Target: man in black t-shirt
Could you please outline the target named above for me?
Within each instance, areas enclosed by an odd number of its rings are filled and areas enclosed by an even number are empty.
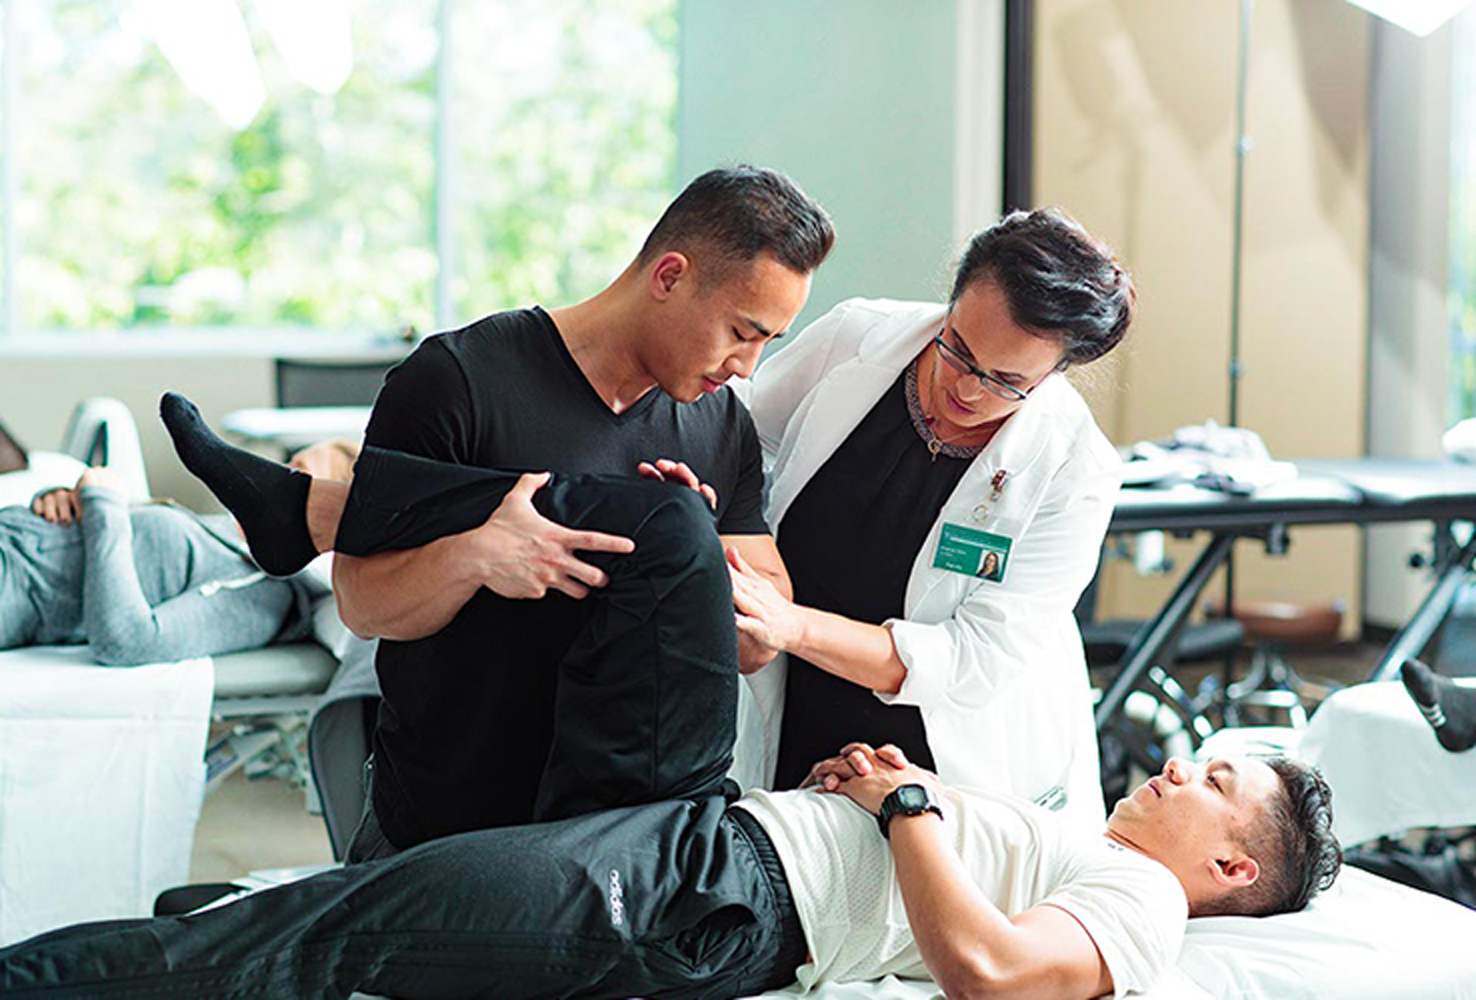
[[[811,274],[830,250],[834,234],[825,212],[781,174],[740,166],[702,174],[668,207],[634,261],[607,289],[581,304],[546,312],[539,308],[502,313],[426,341],[388,376],[375,405],[364,443],[441,462],[524,473],[484,525],[416,549],[336,559],[335,586],[343,619],[357,634],[382,638],[376,663],[384,697],[374,740],[371,793],[348,860],[366,860],[452,833],[531,821],[550,744],[559,672],[586,621],[580,598],[609,581],[605,571],[576,552],[628,553],[630,540],[553,523],[533,505],[551,473],[601,473],[665,479],[700,491],[713,509],[722,541],[788,592],[788,579],[762,515],[762,459],[752,421],[725,381],[751,374],[764,344],[787,329],[807,298]]]

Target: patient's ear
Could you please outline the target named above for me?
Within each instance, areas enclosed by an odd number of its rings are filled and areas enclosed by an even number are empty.
[[[1238,889],[1247,887],[1255,883],[1259,877],[1259,863],[1254,859],[1242,853],[1232,856],[1215,859],[1212,863],[1216,882],[1226,889]]]

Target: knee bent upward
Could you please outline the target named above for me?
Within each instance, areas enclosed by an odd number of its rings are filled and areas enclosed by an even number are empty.
[[[556,476],[552,484],[535,496],[535,506],[548,518],[572,528],[602,532],[628,537],[637,543],[632,558],[644,563],[649,559],[664,559],[663,565],[682,564],[701,558],[724,559],[713,513],[706,500],[694,490],[672,484],[641,479],[595,475]]]
[[[635,556],[647,569],[653,565],[678,566],[706,563],[719,569],[724,568],[724,554],[716,529],[713,513],[706,500],[693,490],[654,482],[646,485],[657,488],[651,491],[652,504],[647,515],[636,528],[632,537],[636,544]]]

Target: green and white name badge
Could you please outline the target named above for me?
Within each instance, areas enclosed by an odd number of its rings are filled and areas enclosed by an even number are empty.
[[[933,562],[934,568],[965,574],[993,582],[1002,582],[1006,571],[1012,541],[1009,537],[951,523],[944,523]]]

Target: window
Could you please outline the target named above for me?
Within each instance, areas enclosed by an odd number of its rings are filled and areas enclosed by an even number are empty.
[[[452,293],[455,314],[466,319],[509,305],[576,301],[601,289],[626,265],[674,191],[676,71],[676,14],[672,0],[509,0],[459,4],[456,12],[452,158],[457,171],[458,211],[453,221],[458,267]]]
[[[617,273],[672,190],[676,0],[324,0],[307,16],[290,0],[51,0],[6,6],[18,72],[0,113],[11,118],[17,156],[4,158],[17,203],[0,221],[13,229],[6,259],[10,313],[24,332],[303,327],[376,333],[446,326],[529,301],[564,302],[594,291]],[[444,267],[450,292],[437,309],[437,278]]]

